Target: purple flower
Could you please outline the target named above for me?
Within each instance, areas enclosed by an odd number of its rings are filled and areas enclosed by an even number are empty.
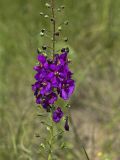
[[[40,94],[37,96],[36,97],[36,102],[37,104],[41,104],[43,107],[43,108],[47,109],[47,107],[53,104],[54,104],[55,101],[57,101],[57,97],[58,98],[56,93],[53,92],[47,95],[44,95]]]
[[[43,81],[41,84],[40,90],[40,94],[44,95],[45,94],[50,93],[51,89],[51,83],[47,81]]]
[[[74,80],[70,79],[66,80],[62,82],[61,81],[60,87],[60,91],[59,89],[60,95],[60,97],[64,99],[64,100],[68,100],[72,94],[74,90],[75,86],[75,84]]]
[[[48,95],[47,96],[47,100],[49,104],[54,104],[55,101],[57,101],[57,94],[53,92]]]
[[[60,107],[58,107],[53,113],[53,121],[57,123],[60,121],[63,116],[63,113]]]
[[[46,58],[43,54],[39,54],[37,58],[38,60],[42,65],[45,64],[46,60]]]
[[[54,63],[57,65],[63,65],[67,63],[68,63],[67,54],[69,53],[65,52],[61,53],[63,54],[56,54],[54,59]]]

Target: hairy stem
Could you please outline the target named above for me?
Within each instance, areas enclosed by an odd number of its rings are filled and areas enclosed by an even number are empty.
[[[53,121],[51,119],[51,114],[50,117],[51,124],[50,131],[50,137],[49,144],[50,148],[49,149],[48,160],[52,160],[52,155],[53,147],[54,133]]]
[[[56,26],[55,13],[54,9],[55,11],[55,4],[54,0],[51,0],[51,8],[52,12],[53,26],[52,34],[53,42],[52,41],[53,49],[53,57],[54,59],[55,49],[55,43],[56,39],[55,38]]]

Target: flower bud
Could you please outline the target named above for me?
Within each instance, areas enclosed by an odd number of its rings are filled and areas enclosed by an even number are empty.
[[[45,3],[45,6],[48,8],[52,7],[51,6],[49,3]]]
[[[44,35],[44,33],[42,32],[40,32],[40,36],[43,37]]]
[[[67,36],[66,38],[65,36],[64,41],[67,42],[68,40]]]
[[[43,17],[47,18],[50,16],[46,15]]]
[[[41,148],[45,149],[45,146],[42,142],[40,145]]]
[[[46,130],[47,128],[47,131],[50,131],[50,127],[47,126]]]
[[[66,51],[68,54],[69,52],[69,48],[67,46]]]
[[[40,12],[40,15],[43,16],[45,14],[42,12]]]
[[[59,8],[56,10],[59,12],[61,12],[61,9]]]
[[[41,32],[45,32],[45,29],[42,29]]]
[[[68,25],[69,21],[65,21],[64,24],[67,25]]]
[[[63,48],[62,47],[61,52],[65,52],[65,48]]]
[[[63,5],[59,7],[62,9],[64,9],[66,7]]]
[[[61,31],[62,29],[62,27],[60,25],[58,28],[58,31]]]
[[[66,119],[64,127],[66,131],[69,131],[69,127],[68,120],[68,116],[66,116]]]
[[[52,17],[51,19],[52,23],[54,20]]]
[[[47,49],[47,46],[44,45],[43,47],[42,45],[42,49],[45,50]]]
[[[43,52],[39,49],[41,48],[37,48],[37,53],[40,54]]]

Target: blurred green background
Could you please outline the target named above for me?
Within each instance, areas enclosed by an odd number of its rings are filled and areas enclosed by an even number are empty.
[[[66,5],[64,13],[58,13],[59,18],[57,23],[59,23],[67,19],[70,20],[69,26],[64,28],[63,33],[64,36],[68,35],[69,41],[67,45],[71,48],[70,58],[72,59],[72,63],[71,67],[74,72],[74,76],[76,80],[76,90],[71,99],[72,111],[72,116],[80,137],[83,141],[87,151],[92,160],[120,160],[120,0],[60,0],[62,1],[56,0],[58,6],[62,4]],[[47,13],[49,13],[44,6],[46,1],[34,0],[0,0],[0,160],[15,160],[19,159],[26,160],[43,160],[37,152],[40,141],[34,136],[40,129],[40,135],[44,131],[39,127],[39,122],[36,117],[37,111],[32,91],[31,90],[31,85],[34,81],[33,77],[34,73],[33,69],[32,69],[36,62],[36,48],[41,46],[44,43],[39,34],[41,28],[45,25],[50,29],[49,19],[47,20],[43,18],[39,15],[40,11]],[[61,159],[70,160],[74,160],[78,159],[66,152]],[[60,40],[57,44],[59,48],[64,47],[65,44]],[[73,138],[72,132],[69,132],[69,137],[68,141]],[[76,150],[74,146],[72,150]]]

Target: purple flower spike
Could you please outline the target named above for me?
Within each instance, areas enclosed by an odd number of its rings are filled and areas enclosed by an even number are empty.
[[[53,113],[53,121],[57,123],[60,121],[63,116],[63,113],[60,107],[58,107]]]
[[[32,86],[32,89],[34,93],[34,95],[36,99],[36,103],[42,105],[45,110],[46,108],[46,110],[52,106],[57,100],[60,97],[65,100],[68,100],[73,93],[75,87],[75,83],[73,79],[72,78],[73,73],[71,72],[69,68],[68,53],[66,50],[62,50],[62,53],[60,54],[55,54],[54,59],[49,58],[47,57],[43,54],[39,54],[37,57],[37,59],[39,63],[38,65],[34,66],[34,71],[35,69],[36,73],[34,77],[35,78],[35,82]],[[59,122],[63,115],[63,111],[62,113],[61,108],[58,107],[54,112],[53,115],[53,119],[55,122]]]

